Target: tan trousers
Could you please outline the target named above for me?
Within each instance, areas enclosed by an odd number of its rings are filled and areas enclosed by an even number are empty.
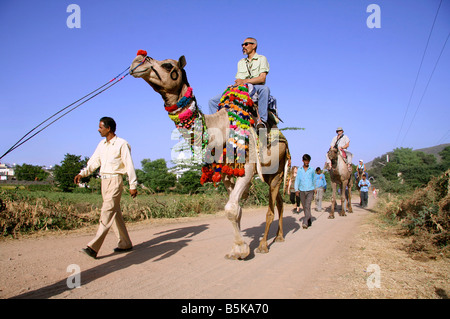
[[[122,175],[117,176],[106,179],[102,179],[101,186],[103,201],[98,231],[94,239],[87,245],[97,252],[98,252],[109,230],[112,226],[114,231],[118,238],[118,248],[126,249],[132,247],[132,243],[129,237],[124,221],[120,207],[120,201],[123,189],[123,184]]]

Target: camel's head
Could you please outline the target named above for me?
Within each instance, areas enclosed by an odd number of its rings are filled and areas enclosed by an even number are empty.
[[[333,162],[335,162],[337,160],[338,156],[338,150],[336,148],[332,147],[331,147],[328,152],[328,158]]]
[[[179,94],[183,85],[186,84],[189,86],[184,68],[186,64],[186,60],[184,56],[181,56],[178,61],[170,59],[160,61],[153,59],[147,55],[147,52],[143,50],[139,50],[136,57],[134,59],[130,68],[130,74],[136,78],[142,78],[152,86],[155,91],[161,93]]]

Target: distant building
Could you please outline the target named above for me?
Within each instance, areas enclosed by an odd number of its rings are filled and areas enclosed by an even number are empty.
[[[8,164],[0,164],[0,181],[3,181],[15,179],[14,176],[14,166],[12,166]]]

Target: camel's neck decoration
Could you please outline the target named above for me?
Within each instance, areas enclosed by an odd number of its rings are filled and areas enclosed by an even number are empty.
[[[165,108],[169,113],[169,117],[175,124],[178,129],[191,129],[194,124],[195,120],[199,119],[202,115],[198,108],[194,99],[191,86],[189,87],[183,97],[175,104],[171,106]]]

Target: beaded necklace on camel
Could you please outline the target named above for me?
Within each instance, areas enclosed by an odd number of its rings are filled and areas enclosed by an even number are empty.
[[[202,158],[205,158],[205,154],[208,142],[208,135],[204,116],[197,107],[192,88],[188,87],[187,91],[181,99],[175,104],[171,106],[165,107],[165,110],[169,112],[168,115],[182,135],[184,139],[188,142],[192,153],[194,155],[197,147],[200,147]]]

